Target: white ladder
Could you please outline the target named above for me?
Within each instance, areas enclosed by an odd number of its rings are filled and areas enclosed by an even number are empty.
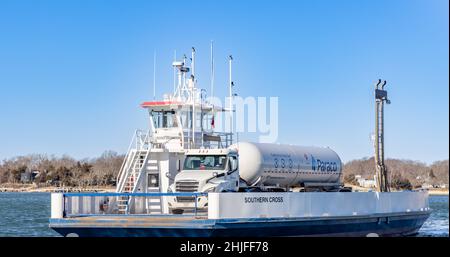
[[[124,178],[126,180],[122,184],[122,186],[119,191],[123,193],[130,193],[134,192],[137,188],[139,179],[143,172],[142,171],[145,165],[145,162],[148,157],[150,150],[136,150],[136,152],[133,156],[130,167],[126,174]],[[118,210],[119,214],[124,214],[128,213],[129,203],[129,196],[118,196],[117,201]]]

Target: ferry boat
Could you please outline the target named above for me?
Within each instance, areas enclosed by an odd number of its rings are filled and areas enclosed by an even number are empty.
[[[181,61],[174,60],[173,67],[178,74],[173,93],[165,95],[161,101],[142,102],[141,107],[149,111],[150,131],[136,130],[117,178],[116,193],[52,193],[51,198],[51,215],[48,226],[64,236],[110,236],[119,237],[146,236],[203,237],[308,236],[402,236],[416,234],[430,214],[427,191],[389,192],[387,185],[383,148],[382,104],[387,101],[387,93],[379,81],[376,88],[377,130],[376,150],[379,192],[352,192],[341,185],[342,166],[339,156],[330,149],[322,148],[236,142],[232,132],[215,132],[214,119],[218,113],[233,113],[232,105],[225,109],[206,100],[205,90],[198,90],[195,72],[195,49],[192,48],[191,67],[187,66],[186,57]],[[229,98],[233,97],[232,90],[231,69],[232,59],[230,55],[230,65]]]

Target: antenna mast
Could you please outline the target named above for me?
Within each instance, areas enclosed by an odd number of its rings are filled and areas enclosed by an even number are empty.
[[[156,96],[155,87],[156,89],[156,50],[154,50],[154,54],[153,71],[153,100],[155,100]]]
[[[191,70],[191,85],[192,87],[190,88],[191,92],[192,106],[192,144],[195,149],[195,135],[196,117],[196,113],[195,107],[196,101],[195,82],[194,70],[195,58],[195,49],[196,48],[192,47]]]
[[[176,66],[173,66],[173,93],[175,96],[176,90]],[[174,50],[174,57],[173,62],[176,62],[176,50]]]
[[[196,48],[192,47],[192,51],[191,64],[191,71],[192,77],[193,75],[195,80],[195,49]]]
[[[387,97],[387,91],[383,89],[387,81],[379,79],[375,87],[375,151],[375,155],[376,173],[378,192],[389,192],[390,190],[388,182],[387,170],[384,161],[384,101],[386,104],[390,104],[390,101]]]
[[[212,98],[214,95],[214,59],[213,44],[213,40],[211,40],[211,95],[210,93],[211,100],[212,102]]]
[[[232,80],[232,63],[233,59],[232,55],[229,55],[229,99],[230,117],[230,131],[232,135],[233,133],[233,108],[232,103],[233,105],[232,96],[233,98],[232,92],[232,88],[234,84]],[[233,143],[233,141],[231,138],[231,143]]]

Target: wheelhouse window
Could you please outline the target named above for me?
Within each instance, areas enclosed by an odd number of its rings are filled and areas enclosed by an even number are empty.
[[[191,111],[187,111],[183,110],[182,112],[181,110],[181,114],[180,118],[182,126],[185,129],[190,129],[192,126],[192,113]]]
[[[203,155],[200,155],[196,156],[187,156],[184,163],[184,170],[224,170],[225,168],[227,158],[225,155],[221,156],[214,155],[214,156]]]
[[[192,129],[193,114],[192,110],[184,110],[180,112],[180,116],[181,124],[184,129]],[[196,111],[195,114],[195,128],[196,130],[200,130],[202,126],[202,116],[200,111]]]
[[[175,111],[151,111],[151,113],[150,114],[155,128],[169,128],[178,127],[178,123],[177,118]]]

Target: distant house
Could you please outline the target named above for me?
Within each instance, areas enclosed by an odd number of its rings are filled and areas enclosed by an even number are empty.
[[[424,189],[437,188],[445,189],[449,187],[448,186],[447,184],[437,184],[423,183],[421,187]]]
[[[26,171],[22,173],[21,174],[20,182],[23,183],[30,183],[31,181],[31,172],[27,171]]]
[[[443,189],[447,188],[447,185],[445,184],[435,184],[434,183],[433,188],[439,188]]]
[[[36,170],[34,171],[28,171],[28,170],[22,173],[21,172],[21,177],[20,181],[23,183],[30,183],[34,181],[37,176],[39,176],[40,172]]]
[[[428,189],[433,187],[434,186],[428,183],[423,183],[421,187],[424,189]]]
[[[366,188],[375,188],[376,186],[376,182],[375,177],[374,175],[374,179],[367,179],[363,178],[359,175],[358,174],[355,178],[360,186]]]

